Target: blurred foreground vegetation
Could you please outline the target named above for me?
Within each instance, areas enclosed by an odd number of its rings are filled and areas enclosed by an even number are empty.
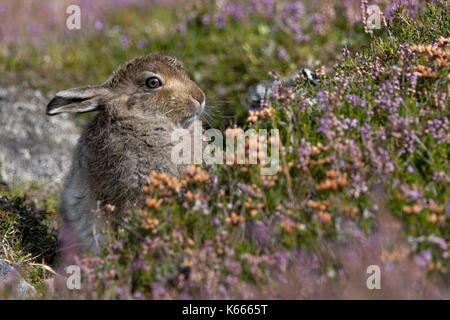
[[[131,210],[118,233],[110,231],[111,245],[99,255],[80,259],[84,277],[82,292],[67,292],[53,275],[40,266],[29,265],[30,261],[41,261],[56,267],[54,235],[57,213],[57,189],[34,184],[4,192],[0,204],[0,233],[4,250],[11,260],[29,267],[29,279],[49,298],[365,298],[448,298],[449,236],[449,132],[448,128],[450,20],[448,2],[417,2],[416,6],[391,6],[380,31],[365,32],[356,7],[353,21],[341,2],[313,2],[290,2],[277,5],[273,13],[255,10],[253,14],[240,15],[237,7],[218,7],[209,2],[199,2],[189,7],[162,5],[153,11],[131,6],[118,11],[110,10],[103,20],[93,19],[91,28],[60,43],[28,46],[10,44],[7,55],[0,55],[0,70],[10,82],[52,91],[103,81],[115,67],[132,57],[151,52],[162,52],[179,57],[206,93],[210,104],[223,111],[217,115],[230,133],[236,123],[241,128],[279,128],[282,147],[281,168],[276,176],[262,176],[257,165],[221,165],[190,168],[180,181],[153,172],[145,206]],[[246,88],[269,77],[276,83],[274,94],[257,109],[247,110]],[[383,273],[383,290],[374,293],[365,287],[366,267],[373,264],[380,265]],[[278,75],[295,75],[304,65],[313,70],[318,83],[315,87],[299,73],[294,88],[282,88]],[[283,11],[286,5],[290,14],[299,10],[293,25]],[[39,232],[39,241],[31,241],[23,234]],[[23,223],[35,225],[35,229],[24,230]]]

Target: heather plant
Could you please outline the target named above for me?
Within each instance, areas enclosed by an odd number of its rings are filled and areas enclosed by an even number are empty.
[[[227,105],[237,110],[236,122],[223,122],[226,135],[237,128],[278,129],[280,133],[280,169],[275,176],[262,176],[258,164],[235,164],[190,166],[179,179],[157,172],[148,172],[148,184],[144,186],[145,201],[128,212],[119,229],[105,230],[110,244],[100,254],[77,257],[71,262],[82,268],[82,291],[67,290],[64,269],[58,270],[59,275],[35,280],[46,298],[145,299],[289,298],[293,299],[330,298],[448,298],[449,238],[449,131],[448,127],[450,23],[448,2],[438,0],[427,3],[420,1],[396,1],[389,5],[379,2],[384,10],[385,25],[369,34],[365,33],[358,7],[344,5],[349,2],[313,2],[239,1],[196,5],[184,16],[171,38],[179,40],[189,63],[199,70],[205,61],[216,61],[217,69],[199,72],[198,81],[220,98],[219,92],[238,92],[259,77],[272,79],[274,89],[258,108],[247,111],[240,99],[231,98]],[[293,87],[284,87],[280,75],[295,71],[297,60],[316,54],[320,62],[314,65],[315,86],[299,72]],[[366,269],[372,265],[380,266],[382,274],[382,290],[368,290]],[[161,39],[140,42],[139,47],[174,50]],[[191,54],[189,41],[199,42],[210,40],[202,53]],[[134,41],[121,37],[121,57],[128,55]],[[109,206],[96,211],[96,215],[110,215],[116,208]],[[222,54],[220,41],[225,41],[233,49]],[[350,33],[355,40],[343,41]],[[243,28],[255,37],[238,31]],[[338,19],[342,11],[346,20]],[[318,52],[332,50],[330,55]]]
[[[43,6],[41,1],[32,1],[26,8],[11,0],[1,5],[0,12],[3,22],[0,34],[0,70],[4,76],[2,81],[23,82],[28,86],[54,92],[70,87],[103,81],[117,66],[134,57],[150,52],[162,52],[179,58],[194,71],[193,79],[202,87],[212,103],[220,109],[232,110],[225,116],[236,116],[240,122],[244,122],[246,110],[242,105],[247,87],[267,77],[267,70],[276,70],[284,74],[297,71],[306,64],[314,68],[321,60],[328,64],[344,43],[348,47],[358,47],[368,40],[368,36],[358,31],[359,14],[349,15],[349,19],[338,19],[340,12],[351,10],[358,12],[358,3],[342,3],[338,1],[322,1],[312,4],[295,1],[244,1],[220,2],[184,1],[175,5],[173,1],[76,1],[71,3],[81,5],[81,30],[68,30],[65,25],[64,7],[70,2],[47,0]],[[102,54],[102,64],[98,63],[98,53]]]

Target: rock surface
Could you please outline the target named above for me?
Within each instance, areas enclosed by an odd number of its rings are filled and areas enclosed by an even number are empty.
[[[247,109],[259,108],[261,100],[264,100],[265,98],[270,96],[275,88],[273,80],[264,80],[248,88],[247,93],[247,101],[242,101],[243,104],[247,106]],[[313,76],[311,71],[307,68],[303,68],[301,71],[299,70],[293,73],[289,76],[285,78],[281,79],[282,87],[286,89],[291,89],[295,87],[298,83],[297,76],[301,73],[306,81],[315,86],[318,82]]]
[[[26,297],[32,294],[36,293],[36,289],[22,278],[17,272],[10,264],[5,261],[0,259],[0,289],[4,285],[8,284],[13,286],[15,293],[17,297]]]
[[[0,88],[0,177],[7,183],[11,185],[27,181],[40,181],[48,183],[60,183],[71,165],[72,153],[80,133],[79,129],[69,115],[60,115],[53,117],[45,116],[45,110],[49,99],[45,97],[38,91],[31,90],[18,87]]]

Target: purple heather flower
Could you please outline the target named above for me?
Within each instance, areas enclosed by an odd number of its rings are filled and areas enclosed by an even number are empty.
[[[210,187],[210,192],[213,193],[216,188],[218,184],[218,175],[214,175],[212,178],[211,184]]]
[[[353,94],[350,94],[345,97],[348,101],[351,104],[356,107],[359,107],[364,108],[365,106],[365,101],[362,100],[357,96]]]
[[[429,261],[430,263],[432,256],[431,257],[431,252],[428,250],[424,250],[420,252],[419,253],[419,254],[415,256],[414,260],[417,265],[421,267],[426,267]]]
[[[407,169],[407,170],[409,173],[413,173],[414,172],[414,168],[412,166],[408,166]]]
[[[450,140],[450,134],[448,129],[449,127],[449,122],[447,117],[437,117],[437,118],[430,120],[427,121],[425,132],[431,135],[433,139],[435,139],[437,144],[441,144],[448,143]]]
[[[122,47],[123,50],[128,50],[129,46],[130,48],[131,43],[128,37],[129,36],[123,35],[121,35],[120,40]]]
[[[152,293],[154,298],[156,298],[163,297],[166,293],[165,287],[160,284],[156,283],[152,283],[151,286]]]
[[[209,14],[205,14],[201,16],[201,21],[203,25],[207,25],[210,24],[211,20],[211,18]]]
[[[241,273],[241,265],[239,262],[226,258],[224,262],[226,268],[228,272],[230,272],[232,275],[237,276]]]
[[[222,13],[220,13],[216,15],[216,28],[219,29],[223,29],[225,26],[225,15]]]
[[[121,27],[117,25],[114,25],[111,29],[111,34],[117,34],[121,31]]]
[[[234,276],[230,275],[227,275],[226,278],[226,283],[231,287],[235,286],[238,282],[238,278]]]
[[[435,182],[440,182],[444,179],[445,175],[444,171],[438,171],[433,174],[432,180]]]
[[[283,8],[279,16],[279,20],[294,37],[298,42],[301,42],[309,40],[309,36],[303,33],[303,26],[300,21],[305,12],[304,7],[301,1],[295,1],[297,2],[285,3]]]
[[[375,102],[377,106],[380,110],[384,110],[391,114],[396,113],[399,106],[403,101],[403,99],[400,95],[401,91],[398,78],[393,80],[384,80],[378,87],[375,96]]]
[[[176,31],[182,34],[185,34],[187,29],[186,23],[179,23],[176,27]]]
[[[225,4],[224,8],[223,9],[224,13],[230,16],[235,20],[239,20],[237,21],[244,20],[245,16],[242,5],[236,4]]]
[[[279,59],[281,59],[285,58],[287,54],[285,50],[283,49],[279,49],[277,55]]]
[[[346,132],[349,128],[353,128],[353,129],[357,127],[357,119],[355,119],[345,118],[344,121],[343,127]]]
[[[243,191],[247,196],[256,197],[258,196],[257,192],[250,186],[246,184],[242,183],[239,186],[241,191]]]
[[[94,24],[95,29],[99,31],[103,29],[103,24],[100,20],[96,20]]]
[[[355,228],[353,234],[354,238],[358,240],[361,240],[363,236],[363,235],[360,229],[359,228]]]
[[[349,50],[345,48],[342,48],[341,53],[344,58],[350,54]]]
[[[394,0],[393,2],[386,7],[386,16],[390,19],[393,17],[392,12],[397,9],[401,6],[404,6],[406,10],[409,17],[413,18],[418,14],[419,8],[419,4],[417,0]]]
[[[388,162],[385,167],[388,172],[390,172],[394,171],[394,164],[392,162]]]
[[[410,190],[407,194],[407,196],[409,200],[414,201],[418,199],[421,195],[421,194],[417,189],[414,189]]]
[[[432,235],[431,234],[428,238],[428,242],[436,244],[440,247],[441,250],[446,250],[448,249],[448,245],[446,240],[443,238]]]
[[[303,171],[307,171],[308,165],[310,161],[310,157],[312,149],[311,144],[304,139],[301,139],[300,142],[299,147],[297,150],[297,167]]]
[[[34,24],[30,24],[27,30],[29,35],[32,36],[34,36],[38,34],[40,30],[40,27],[38,25]]]
[[[272,18],[274,14],[275,4],[275,0],[250,0],[247,8],[247,12],[250,13],[255,13],[267,18]]]
[[[317,94],[318,103],[323,106],[325,106],[326,105],[328,101],[327,102],[327,98],[324,92],[322,91],[318,91]]]
[[[138,40],[136,44],[137,51],[138,50],[140,50],[148,44],[148,40],[144,38],[143,38],[139,40]]]

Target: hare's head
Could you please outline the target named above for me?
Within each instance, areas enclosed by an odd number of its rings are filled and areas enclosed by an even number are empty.
[[[205,107],[205,94],[189,77],[182,63],[172,57],[160,55],[145,55],[131,60],[121,67],[103,84],[96,86],[90,86],[70,89],[58,92],[55,97],[48,103],[46,115],[54,115],[65,112],[74,113],[82,113],[94,111],[102,111],[120,117],[153,117],[157,112],[164,115],[178,125],[186,125],[197,116],[202,113]]]

